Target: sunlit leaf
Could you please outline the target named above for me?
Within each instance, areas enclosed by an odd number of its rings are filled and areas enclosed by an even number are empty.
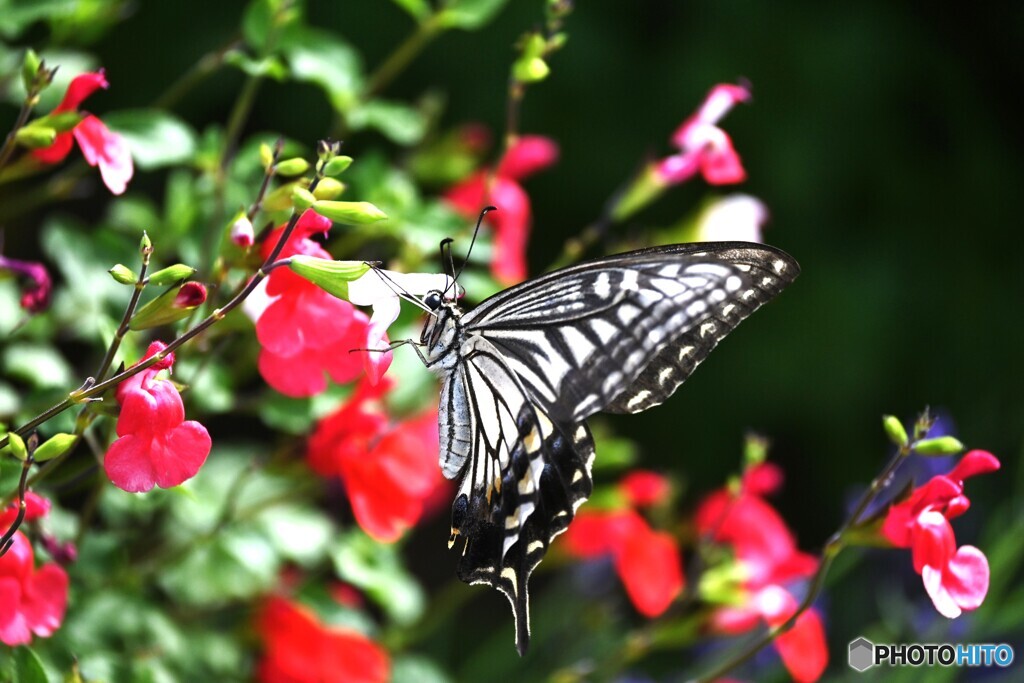
[[[345,41],[335,34],[322,30],[294,25],[284,32],[279,46],[288,61],[293,78],[315,84],[325,91],[333,107],[340,112],[345,112],[355,104],[363,87],[362,64],[357,52]]]
[[[458,28],[466,30],[475,30],[481,28],[493,19],[500,10],[504,7],[508,0],[448,0],[438,14],[440,25],[447,28]]]
[[[419,617],[425,607],[425,597],[422,589],[404,568],[394,545],[377,543],[360,531],[355,531],[336,538],[330,552],[339,577],[361,589],[384,610],[395,623],[407,625]]]
[[[16,649],[14,653],[15,670],[14,683],[48,683],[48,678],[42,663],[35,651],[27,646],[23,646]]]
[[[121,134],[127,139],[134,160],[140,169],[149,170],[160,167],[185,163],[191,161],[196,149],[196,134],[184,121],[165,111],[153,109],[138,109],[113,112],[104,116],[104,120],[111,129]]]
[[[376,129],[395,143],[403,145],[413,145],[421,140],[426,130],[426,118],[415,108],[401,103],[377,99],[350,110],[347,121],[356,130],[371,128]]]
[[[412,16],[416,21],[420,23],[430,16],[431,12],[431,6],[427,0],[391,0],[396,4]]]
[[[73,381],[72,370],[65,359],[51,345],[19,343],[8,346],[3,352],[0,361],[7,376],[28,382],[37,388],[58,387],[68,387]]]

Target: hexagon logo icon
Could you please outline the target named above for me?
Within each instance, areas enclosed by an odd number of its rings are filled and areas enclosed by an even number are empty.
[[[863,672],[874,665],[874,646],[872,642],[863,637],[860,637],[849,643],[849,649],[848,660],[849,666],[859,672]]]

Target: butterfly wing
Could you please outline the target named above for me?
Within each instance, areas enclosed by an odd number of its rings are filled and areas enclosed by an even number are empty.
[[[469,339],[457,367],[447,377],[442,391],[441,454],[465,452],[460,466],[457,455],[442,463],[446,475],[453,479],[461,471],[463,476],[452,514],[452,544],[458,537],[466,542],[456,572],[463,581],[489,584],[507,595],[515,615],[517,648],[524,653],[529,640],[528,578],[543,557],[552,539],[566,529],[576,510],[591,492],[590,468],[594,455],[593,444],[585,424],[565,425],[554,422],[531,398],[500,352],[482,338]]]
[[[700,243],[659,247],[612,256],[556,271],[494,295],[462,318],[468,332],[486,339],[499,351],[539,405],[554,421],[573,425],[597,411],[636,412],[663,402],[731,329],[792,282],[799,273],[797,261],[780,250],[763,245],[743,243]]]

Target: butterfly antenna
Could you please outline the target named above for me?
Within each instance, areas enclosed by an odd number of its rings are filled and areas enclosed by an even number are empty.
[[[446,296],[448,291],[455,285],[454,281],[455,270],[454,259],[451,246],[453,238],[445,238],[440,242],[441,261],[446,275],[450,275],[453,279],[451,283],[446,286],[442,296]],[[447,252],[448,258],[446,264],[445,257],[445,247],[448,246]]]
[[[478,218],[473,234],[470,245],[462,265],[453,279],[455,283],[467,264],[480,228],[483,219],[487,213],[498,208],[494,206],[486,206],[481,212]]]

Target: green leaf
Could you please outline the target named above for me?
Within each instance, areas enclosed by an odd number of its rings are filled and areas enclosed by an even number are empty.
[[[431,14],[431,8],[427,0],[392,0],[393,3],[397,5],[408,13],[419,23],[425,21]]]
[[[225,63],[236,67],[248,75],[262,77],[268,77],[278,81],[283,81],[288,75],[288,69],[278,58],[271,56],[260,58],[254,58],[239,50],[233,50],[226,53],[224,59]]]
[[[302,566],[311,566],[324,557],[328,543],[334,535],[334,529],[331,523],[322,515],[312,510],[290,505],[279,505],[268,510],[260,516],[260,523],[270,541],[279,553]]]
[[[64,358],[52,347],[39,343],[17,343],[9,346],[4,350],[0,361],[8,377],[20,379],[29,382],[36,388],[57,388],[68,387],[73,381],[72,370]]]
[[[50,19],[57,15],[68,14],[73,11],[77,2],[73,0],[36,0],[24,1],[0,2],[0,36],[6,39],[14,38],[35,22]]]
[[[42,663],[37,654],[30,647],[24,646],[16,649],[14,655],[15,670],[14,683],[48,683],[48,678]]]
[[[465,30],[476,30],[490,22],[500,10],[504,7],[508,0],[448,0],[437,16],[439,25],[443,28],[457,28]]]
[[[339,577],[361,589],[378,604],[393,621],[400,625],[409,625],[421,615],[425,606],[425,598],[422,587],[405,571],[395,545],[378,543],[360,531],[354,531],[336,539],[330,553]]]
[[[178,600],[193,605],[221,605],[233,599],[247,599],[267,591],[275,584],[280,566],[280,558],[266,539],[252,529],[229,528],[218,533],[212,541],[194,545],[181,560],[164,568],[159,578],[160,584]]]
[[[139,109],[113,112],[104,116],[104,120],[112,130],[120,133],[127,139],[134,160],[140,169],[147,170],[186,163],[191,160],[196,150],[196,135],[190,126],[172,114],[157,109]]]
[[[244,10],[242,22],[242,34],[247,44],[255,49],[260,49],[266,46],[272,24],[276,6],[279,4],[278,0],[252,0]]]
[[[370,128],[376,129],[395,143],[408,146],[418,143],[424,136],[427,126],[426,118],[416,109],[403,103],[376,99],[354,109],[348,114],[348,123],[355,130]]]
[[[298,80],[312,83],[320,87],[326,92],[333,107],[340,112],[346,112],[355,105],[364,84],[362,65],[357,52],[346,42],[335,34],[322,30],[299,26],[293,26],[284,32],[281,42],[281,50],[290,65],[292,76]]]
[[[416,655],[399,655],[392,660],[391,683],[449,683],[453,679],[447,674],[434,662],[424,657]]]

